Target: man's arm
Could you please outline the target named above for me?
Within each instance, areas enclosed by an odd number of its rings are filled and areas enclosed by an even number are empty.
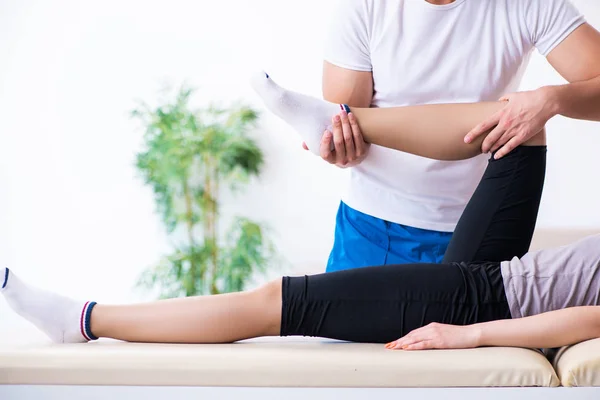
[[[496,158],[500,158],[538,133],[552,117],[559,114],[573,118],[600,121],[600,33],[585,22],[548,54],[547,59],[556,70],[570,83],[565,85],[543,87],[536,90],[510,94],[503,98],[507,103],[506,107],[467,134],[465,140],[468,144],[476,137],[495,127],[482,144],[482,152],[497,151]]]
[[[600,307],[596,306],[575,307],[545,313],[524,318],[500,320],[465,326],[460,326],[440,324],[431,324],[413,331],[404,337],[388,344],[386,347],[392,349],[418,350],[427,349],[449,349],[470,348],[482,346],[499,346],[541,348],[553,348],[577,343],[583,341],[600,337]]]
[[[570,84],[548,87],[548,99],[555,115],[559,114],[571,118],[600,121],[600,33],[588,24],[584,24],[551,52],[547,58],[550,63]]]
[[[369,108],[373,95],[373,81],[372,72],[351,70],[339,67],[324,61],[322,86],[324,99],[333,103],[346,104],[352,107],[358,107]],[[320,152],[323,159],[340,167],[347,167],[359,164],[367,155],[369,145],[364,140],[360,132],[353,132],[353,135],[347,134],[353,130],[347,129],[346,136],[338,130],[325,134],[321,142]],[[335,150],[331,150],[332,141],[335,146]]]
[[[373,79],[372,72],[362,71],[358,71],[342,68],[325,61],[323,67],[323,74],[322,89],[324,99],[330,102],[344,104],[354,107],[368,108],[371,103],[373,95]]]

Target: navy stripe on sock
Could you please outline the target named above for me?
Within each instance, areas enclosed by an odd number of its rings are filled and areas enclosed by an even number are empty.
[[[2,289],[6,287],[9,275],[9,269],[7,268],[5,268],[5,274],[4,281],[2,287]]]
[[[348,105],[344,104],[342,104],[343,107],[346,112],[346,113],[350,113],[351,111]]]
[[[86,335],[92,340],[96,340],[99,338],[92,334],[90,325],[92,324],[90,323],[91,317],[91,312],[94,307],[97,303],[95,302],[90,302],[87,308],[84,318],[85,324],[84,322],[84,327]]]

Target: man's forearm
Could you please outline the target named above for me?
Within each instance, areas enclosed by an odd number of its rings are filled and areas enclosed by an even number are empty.
[[[600,337],[600,307],[575,307],[554,311],[529,317],[509,320],[501,320],[478,324],[472,326],[479,334],[479,346],[501,346],[543,348],[551,348],[564,346],[595,338]]]
[[[566,85],[550,86],[544,88],[548,94],[548,98],[555,115],[561,115],[572,118],[585,120],[600,121],[600,75],[598,77],[585,81],[571,83]]]

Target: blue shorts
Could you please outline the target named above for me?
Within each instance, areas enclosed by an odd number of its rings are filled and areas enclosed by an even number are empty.
[[[370,216],[353,209],[341,202],[337,213],[334,245],[329,257],[326,271],[330,272],[367,266],[376,266],[392,264],[421,263],[441,263],[453,232],[439,232],[420,229],[393,223]]]

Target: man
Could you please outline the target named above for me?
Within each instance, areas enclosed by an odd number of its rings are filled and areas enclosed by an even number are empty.
[[[506,100],[506,108],[467,133],[466,142],[495,126],[481,147],[484,152],[497,151],[496,157],[501,157],[539,132],[551,117],[560,114],[568,117],[600,121],[600,35],[567,0],[342,0],[334,16],[326,47],[323,77],[323,97],[330,102],[358,107],[381,107],[437,103],[449,103]],[[441,261],[457,221],[482,174],[490,155],[482,155],[466,161],[452,162],[435,161],[365,143],[360,133],[340,129],[324,134],[320,151],[323,159],[342,168],[350,167],[350,178],[337,214],[334,245],[329,258],[327,271],[374,265]],[[534,91],[515,93],[532,53],[536,48],[570,84],[540,88]]]

